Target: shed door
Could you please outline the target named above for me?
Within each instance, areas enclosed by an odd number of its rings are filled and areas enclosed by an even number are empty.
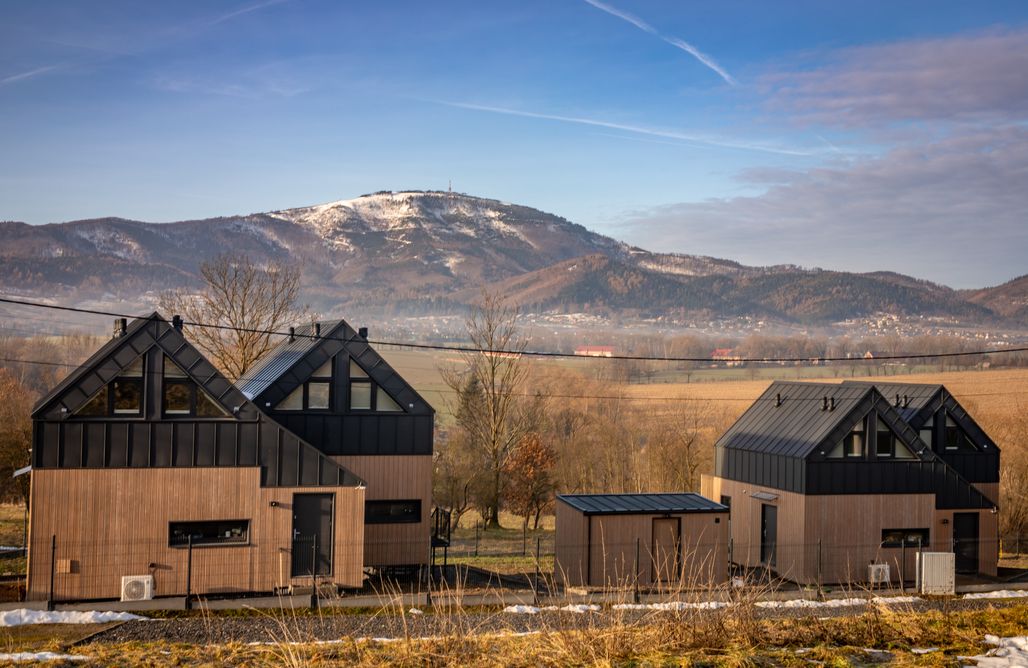
[[[761,563],[770,566],[776,566],[777,520],[777,506],[766,504],[762,504],[761,515]]]
[[[953,520],[953,548],[955,555],[955,570],[959,573],[978,573],[979,519],[979,513],[973,513],[954,513]]]
[[[314,575],[327,575],[332,573],[333,519],[334,494],[293,494],[293,518],[292,561],[291,576],[296,577],[310,577]]]
[[[677,581],[679,572],[680,533],[680,518],[653,518],[652,523],[652,534],[651,557],[652,569],[651,578],[653,582],[672,582]]]

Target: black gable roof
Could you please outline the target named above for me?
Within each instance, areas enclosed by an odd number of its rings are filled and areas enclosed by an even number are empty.
[[[260,405],[264,402],[275,404],[303,382],[330,357],[344,351],[362,367],[375,382],[394,398],[407,414],[431,415],[435,410],[343,319],[320,323],[320,334],[315,335],[315,326],[311,324],[296,327],[293,340],[285,339],[269,352],[262,360],[235,383],[243,394]]]
[[[928,384],[889,382],[858,381],[846,380],[843,385],[853,385],[872,386],[878,389],[892,404],[902,417],[916,429],[925,421],[925,417],[932,415],[939,405],[939,395],[945,388],[940,384]]]

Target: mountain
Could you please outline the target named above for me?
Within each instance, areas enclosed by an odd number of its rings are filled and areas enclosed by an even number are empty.
[[[882,312],[933,316],[969,323],[996,322],[1005,318],[1025,319],[1024,308],[1000,288],[964,293],[896,273],[847,274],[792,266],[754,267],[710,257],[652,252],[600,235],[558,216],[524,206],[448,192],[381,192],[315,206],[237,216],[159,224],[113,218],[34,226],[13,222],[0,223],[0,289],[9,294],[55,297],[67,301],[127,299],[147,303],[163,288],[197,285],[199,263],[221,252],[244,253],[259,261],[283,261],[303,266],[305,298],[324,313],[366,312],[451,313],[477,298],[482,285],[505,291],[527,307],[543,312],[591,311],[678,319],[750,316],[799,323],[825,323]]]
[[[1021,322],[1028,322],[1028,275],[1023,275],[998,286],[976,290],[963,291],[964,297],[969,301],[987,308],[1006,317],[1015,319]]]

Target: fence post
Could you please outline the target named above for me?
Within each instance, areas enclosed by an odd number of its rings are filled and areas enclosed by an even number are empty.
[[[636,537],[635,566],[634,588],[633,597],[634,603],[640,603],[639,581],[640,573],[639,575],[640,555],[640,538]]]
[[[900,589],[901,593],[905,593],[905,567],[906,541],[905,535],[904,538],[901,542],[901,549],[900,574]]]
[[[474,556],[477,557],[479,556],[480,522],[476,519],[475,526],[475,541]]]
[[[56,561],[56,535],[52,535],[51,546],[51,553],[50,576],[49,590],[47,604],[47,611],[54,611],[54,593],[55,583]]]
[[[540,552],[541,538],[537,536],[535,556],[535,576],[533,586],[533,605],[538,605],[539,599],[540,560]]]
[[[822,541],[819,537],[817,544],[817,583],[819,595],[823,596],[823,586],[822,579],[823,581],[822,562]]]
[[[186,586],[185,609],[190,611],[191,607],[191,581],[192,569],[193,547],[192,535],[188,535],[187,550],[187,575]]]
[[[528,522],[527,516],[523,524],[523,548],[522,555],[523,557],[527,555],[527,540]]]

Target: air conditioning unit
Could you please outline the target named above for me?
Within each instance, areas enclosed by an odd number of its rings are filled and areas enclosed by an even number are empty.
[[[935,595],[955,595],[955,555],[950,552],[925,552],[918,554],[916,565],[916,577],[918,592],[922,594]]]
[[[868,582],[873,585],[886,584],[890,583],[890,566],[886,563],[872,563],[868,565]]]
[[[136,576],[123,576],[121,583],[121,601],[138,601],[151,600],[154,595],[154,579],[152,575],[138,575]]]

